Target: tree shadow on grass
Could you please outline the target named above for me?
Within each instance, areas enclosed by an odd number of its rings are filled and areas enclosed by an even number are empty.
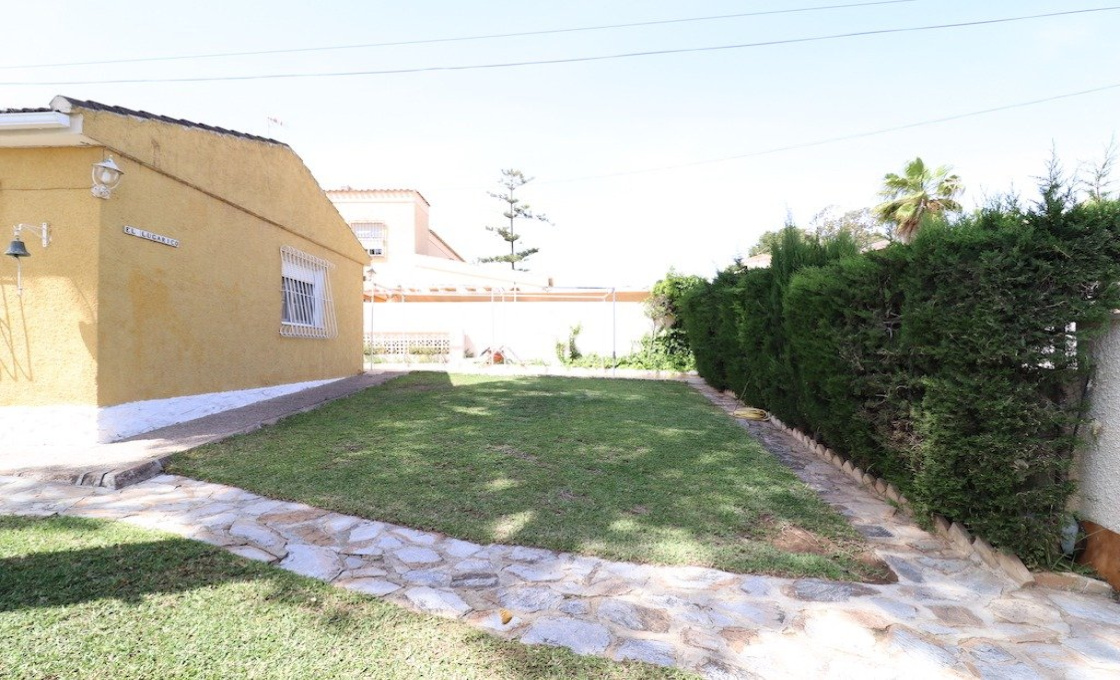
[[[685,677],[676,671],[632,663],[619,665],[556,648],[523,645],[491,636],[457,622],[409,612],[365,595],[350,592],[270,566],[238,558],[212,546],[104,520],[61,517],[40,518],[0,517],[0,616],[0,639],[13,631],[28,631],[8,638],[0,650],[0,670],[11,664],[33,670],[35,677],[70,677],[77,664],[96,661],[99,655],[112,658],[114,675],[140,677],[201,677],[330,678],[497,677],[515,680],[542,680],[546,678],[598,678],[624,680]],[[147,595],[173,595],[198,590],[190,596],[144,602]]]
[[[54,518],[0,517],[0,540],[18,540],[20,530],[34,530],[40,534],[54,534],[60,537],[62,545],[75,543],[70,538],[81,536],[89,543],[103,543],[68,549],[32,552],[22,555],[0,558],[0,612],[36,607],[56,607],[103,599],[112,599],[135,604],[149,594],[189,591],[231,581],[261,579],[262,573],[252,563],[245,563],[199,542],[173,537],[157,540],[119,542],[111,524],[102,521],[65,517]],[[105,541],[96,534],[106,532]]]
[[[685,386],[619,381],[523,378],[453,387],[446,398],[468,409],[485,405],[490,414],[451,424],[468,436],[483,430],[485,439],[511,442],[493,447],[489,471],[471,482],[464,478],[445,481],[459,492],[448,496],[445,503],[485,496],[491,522],[489,533],[470,537],[476,540],[540,546],[565,551],[604,553],[594,547],[609,544],[626,551],[625,560],[692,564],[793,574],[804,570],[831,578],[878,577],[845,552],[858,551],[863,541],[771,455],[755,445]],[[830,536],[838,554],[833,557],[819,551],[786,551],[771,543],[784,525]],[[401,487],[421,489],[445,469],[443,460],[436,466],[394,467],[392,473]],[[423,458],[433,462],[445,455],[436,447],[428,447]],[[366,469],[373,478],[390,471]],[[683,392],[684,402],[664,393]],[[441,529],[435,522],[423,528]]]

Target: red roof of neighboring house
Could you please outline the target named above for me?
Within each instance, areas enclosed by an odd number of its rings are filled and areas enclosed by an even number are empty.
[[[324,192],[329,195],[334,194],[366,194],[389,195],[409,195],[414,194],[420,198],[424,203],[430,207],[430,203],[422,193],[413,189],[356,189],[348,186],[335,189],[328,189]]]

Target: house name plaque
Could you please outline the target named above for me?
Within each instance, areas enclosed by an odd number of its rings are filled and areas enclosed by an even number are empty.
[[[134,227],[130,226],[124,226],[124,233],[147,240],[173,247],[179,247],[179,240]]]

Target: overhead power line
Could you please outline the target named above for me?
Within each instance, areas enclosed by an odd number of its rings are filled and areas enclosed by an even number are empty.
[[[918,0],[880,0],[871,2],[824,5],[776,10],[766,10],[742,13],[612,24],[519,32],[501,33],[428,39],[329,46],[229,52],[153,57],[143,57],[77,62],[62,62],[22,65],[0,65],[1,70],[121,64],[270,55],[333,51],[474,41],[630,28],[764,16],[917,2]]]
[[[1066,99],[1087,95],[1120,88],[1120,82],[1098,87],[990,108],[925,120],[862,132],[771,148],[735,155],[657,167],[564,179],[550,180],[537,180],[542,184],[565,183],[651,173],[720,163],[849,141],[905,130],[943,123]]]
[[[1119,10],[1120,6],[1101,7],[983,20],[900,28],[880,29],[818,36],[716,46],[654,50],[605,55],[484,64],[424,67],[378,70],[265,74],[233,76],[210,76],[167,78],[126,78],[95,80],[26,81],[0,82],[0,85],[11,86],[41,85],[58,86],[83,85],[210,82],[255,80],[369,76],[461,71],[590,62],[661,55],[708,52],[816,42],[870,36],[998,24],[1038,19]]]

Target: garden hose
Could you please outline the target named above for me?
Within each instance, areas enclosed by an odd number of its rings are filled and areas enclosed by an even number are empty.
[[[764,421],[769,419],[769,415],[765,410],[751,407],[745,407],[734,410],[734,417],[758,421]]]

